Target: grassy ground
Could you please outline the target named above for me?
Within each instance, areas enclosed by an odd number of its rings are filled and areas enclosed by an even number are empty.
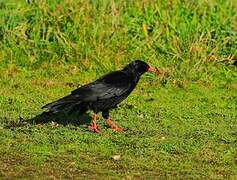
[[[25,1],[1,0],[0,5],[0,167],[0,177],[17,178],[41,177],[54,178],[117,178],[122,177],[126,179],[143,178],[148,179],[174,177],[198,179],[205,178],[222,179],[237,178],[237,92],[237,75],[236,70],[237,44],[237,4],[235,0],[225,1],[210,0],[190,1],[124,1],[78,1],[74,0],[62,1]],[[142,59],[161,68],[163,75],[158,78],[146,74],[132,95],[115,110],[111,114],[118,124],[127,130],[123,133],[115,133],[105,127],[101,118],[100,125],[103,132],[101,135],[88,132],[82,122],[89,117],[65,116],[47,118],[43,116],[37,121],[43,105],[67,94],[79,85],[92,81],[104,73],[121,67],[133,59]],[[120,156],[119,160],[114,159],[115,154]]]

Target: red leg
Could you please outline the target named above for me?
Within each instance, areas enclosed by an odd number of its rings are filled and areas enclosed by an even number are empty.
[[[99,131],[98,127],[96,123],[97,115],[98,114],[94,114],[92,117],[92,124],[88,126],[89,130],[93,131],[97,133],[100,133],[100,129]]]
[[[114,131],[121,132],[123,131],[123,129],[119,127],[109,118],[107,119],[106,120],[106,124],[111,127]]]

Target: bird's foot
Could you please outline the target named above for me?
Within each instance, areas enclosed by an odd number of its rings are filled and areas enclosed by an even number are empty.
[[[89,124],[88,129],[96,133],[101,133],[100,129],[98,128],[99,127],[93,124],[91,125],[90,126]]]
[[[107,125],[113,130],[118,132],[122,132],[123,130],[123,129],[117,126],[111,119],[107,119],[106,122]]]

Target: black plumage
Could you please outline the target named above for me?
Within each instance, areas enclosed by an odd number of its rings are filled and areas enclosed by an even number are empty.
[[[100,132],[96,124],[96,115],[98,112],[102,112],[102,116],[106,119],[107,124],[113,129],[119,131],[123,130],[113,123],[109,116],[109,110],[113,109],[131,93],[136,86],[139,80],[141,75],[148,71],[152,72],[159,73],[158,69],[154,68],[150,66],[146,63],[140,60],[135,60],[122,69],[122,70],[109,73],[101,77],[95,81],[80,87],[71,92],[71,94],[60,99],[54,102],[47,104],[41,108],[47,108],[50,112],[56,113],[61,111],[65,111],[69,113],[76,111],[82,114],[88,110],[92,110],[95,114],[93,117],[93,122],[91,126],[88,127],[95,132]]]

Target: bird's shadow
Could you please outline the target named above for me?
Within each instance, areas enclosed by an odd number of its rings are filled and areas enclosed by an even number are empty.
[[[44,112],[40,114],[35,116],[35,117],[29,119],[25,119],[20,117],[19,119],[13,121],[9,121],[7,122],[5,127],[8,128],[14,128],[26,126],[31,124],[34,125],[43,124],[52,123],[57,125],[58,124],[65,126],[70,125],[78,126],[83,125],[87,125],[91,123],[91,118],[88,113],[81,115],[76,114],[78,113],[68,114],[63,112],[57,113],[48,112]]]

